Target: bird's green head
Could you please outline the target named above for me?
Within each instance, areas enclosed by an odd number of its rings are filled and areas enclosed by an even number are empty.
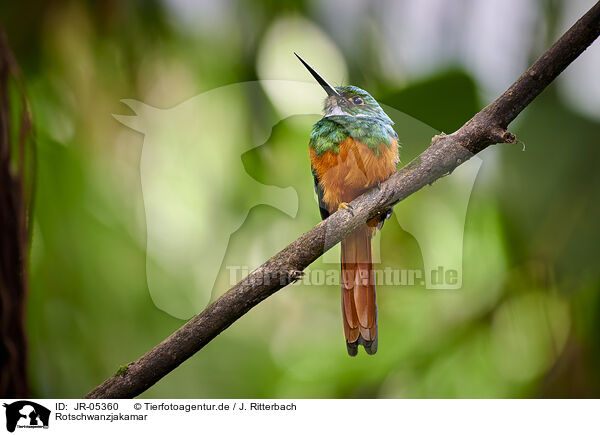
[[[347,86],[333,87],[297,54],[298,58],[322,87],[328,95],[325,101],[324,108],[324,117],[342,115],[356,117],[370,117],[393,125],[393,123],[374,98],[369,93],[362,89],[355,86]]]

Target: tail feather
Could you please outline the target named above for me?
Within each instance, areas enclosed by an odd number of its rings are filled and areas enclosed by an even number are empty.
[[[356,356],[359,344],[363,346],[368,354],[374,354],[377,350],[378,342],[376,296],[372,260],[371,241],[374,229],[365,225],[347,236],[342,242],[341,266],[342,270],[342,308],[344,332],[349,355]]]

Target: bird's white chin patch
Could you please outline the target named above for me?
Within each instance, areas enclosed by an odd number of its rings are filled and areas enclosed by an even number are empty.
[[[324,117],[334,116],[337,115],[350,115],[350,113],[346,112],[345,112],[336,104],[331,104],[327,109],[324,115]]]

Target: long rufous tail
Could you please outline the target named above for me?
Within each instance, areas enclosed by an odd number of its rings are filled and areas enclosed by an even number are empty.
[[[343,325],[348,354],[353,357],[357,355],[359,345],[363,346],[368,354],[372,355],[376,353],[378,345],[376,294],[372,260],[371,240],[375,229],[367,225],[364,225],[348,235],[341,243],[341,281]]]

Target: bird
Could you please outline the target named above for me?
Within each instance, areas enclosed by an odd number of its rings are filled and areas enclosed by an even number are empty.
[[[349,85],[333,87],[296,53],[294,53],[327,94],[323,109],[323,117],[313,125],[309,143],[310,162],[322,220],[338,210],[344,209],[352,213],[351,201],[372,188],[379,187],[380,183],[396,172],[399,161],[399,147],[398,136],[393,127],[394,123],[372,96],[361,88]],[[390,209],[368,221],[345,237],[341,242],[341,290],[343,329],[348,355],[357,356],[359,346],[363,347],[367,354],[373,355],[377,352],[379,339],[376,294],[371,245],[373,235],[392,214]]]

